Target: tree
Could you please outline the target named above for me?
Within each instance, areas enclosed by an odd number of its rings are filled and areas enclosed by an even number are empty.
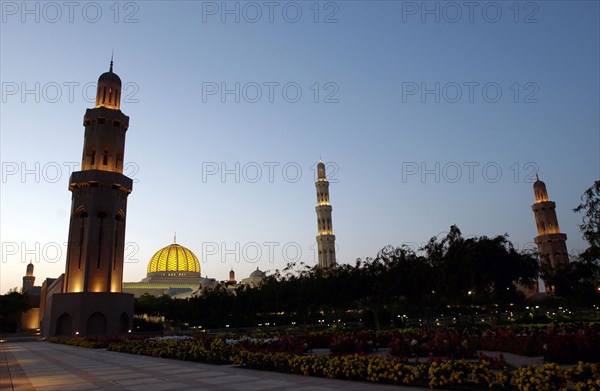
[[[20,312],[26,311],[31,308],[30,297],[19,292],[15,289],[10,291],[4,295],[0,295],[0,332],[16,332],[20,319]]]
[[[0,295],[0,319],[19,312],[26,311],[31,308],[30,298],[26,295],[15,291],[11,291],[4,295]]]
[[[589,247],[568,264],[560,265],[555,269],[549,267],[544,272],[548,279],[549,284],[555,287],[555,293],[566,300],[572,308],[579,308],[589,306],[596,302],[599,298],[600,278],[600,181],[596,181],[593,185],[584,192],[581,198],[582,202],[573,211],[577,213],[584,213],[580,227],[583,237],[588,242]]]
[[[585,240],[589,243],[590,247],[581,254],[581,257],[590,261],[598,261],[600,258],[600,181],[595,181],[594,185],[587,189],[581,197],[582,201],[574,210],[577,213],[584,213],[582,224],[579,226]]]
[[[519,252],[515,250],[507,235],[501,235],[491,238],[484,236],[465,239],[458,227],[453,225],[446,237],[439,240],[433,237],[424,248],[427,257],[437,275],[436,280],[435,293],[445,302],[449,304],[466,304],[478,301],[485,304],[514,302],[518,298],[515,283],[532,286],[538,276],[538,264],[533,254]]]

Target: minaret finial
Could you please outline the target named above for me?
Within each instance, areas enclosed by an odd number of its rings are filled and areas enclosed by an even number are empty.
[[[320,159],[319,162],[322,163],[322,155],[320,155]]]
[[[537,171],[536,174],[536,180],[539,181],[539,177]]]
[[[109,72],[113,73],[113,64],[114,54],[114,50],[113,48],[111,55],[111,59]]]
[[[176,230],[174,233],[174,244],[176,244]]]

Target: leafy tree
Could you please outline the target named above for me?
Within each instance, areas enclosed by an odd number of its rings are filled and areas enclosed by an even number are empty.
[[[598,261],[600,258],[600,181],[595,181],[594,185],[587,189],[581,197],[582,202],[573,210],[578,213],[584,213],[582,224],[580,225],[580,229],[583,234],[584,239],[589,243],[589,248],[581,254],[581,257],[590,261]]]
[[[599,300],[600,294],[598,290],[600,286],[600,181],[596,181],[593,185],[584,192],[581,198],[582,202],[573,211],[577,213],[584,213],[580,227],[584,239],[588,242],[589,247],[568,264],[560,265],[555,269],[549,267],[542,272],[549,283],[554,286],[556,295],[564,298],[571,307],[578,309],[592,304]]]
[[[513,302],[519,298],[515,284],[532,286],[536,280],[539,274],[537,261],[533,254],[519,252],[515,250],[507,235],[502,235],[491,238],[485,236],[465,239],[458,227],[452,226],[446,237],[439,240],[433,237],[423,249],[436,275],[435,292],[442,301],[453,304],[466,304],[475,302],[486,303],[500,303]]]
[[[15,290],[13,290],[4,295],[0,295],[0,318],[6,317],[19,312],[26,311],[31,308],[30,298],[26,295],[19,292]]]

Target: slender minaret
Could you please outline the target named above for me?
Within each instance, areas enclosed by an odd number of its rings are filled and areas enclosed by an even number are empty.
[[[31,293],[33,290],[35,280],[34,271],[34,266],[31,261],[30,262],[27,266],[26,271],[26,275],[23,277],[22,294]]]
[[[96,103],[95,108],[87,109],[84,118],[85,130],[82,163],[82,171],[73,172],[68,189],[72,192],[72,205],[66,266],[64,292],[121,292],[122,284],[127,197],[132,192],[132,180],[123,174],[123,164],[126,132],[129,125],[129,117],[120,111],[121,80],[113,71],[113,63],[112,58],[109,71],[101,75],[98,81]]]
[[[330,203],[329,190],[329,182],[326,177],[325,164],[320,161],[317,166],[317,178],[316,182],[317,198],[317,204],[316,208],[318,227],[318,234],[316,238],[318,250],[318,267],[323,268],[331,267],[336,265],[335,244],[335,235],[333,235],[332,220],[332,207]]]
[[[95,107],[86,110],[83,123],[85,128],[81,171],[73,172],[69,181],[72,203],[69,227],[65,274],[55,281],[61,282],[62,291],[57,293],[50,287],[43,316],[42,329],[43,336],[110,336],[128,334],[132,327],[134,298],[132,294],[122,293],[122,286],[125,240],[125,223],[127,212],[127,199],[132,190],[132,180],[123,174],[123,163],[126,131],[129,125],[129,117],[120,111],[121,80],[113,71],[113,63],[111,58],[110,69],[99,77]]]
[[[560,231],[555,209],[555,203],[549,200],[545,183],[540,181],[536,174],[536,181],[533,186],[535,197],[535,202],[532,206],[536,222],[538,236],[535,237],[534,242],[538,247],[538,251],[540,255],[540,262],[542,266],[551,266],[554,270],[558,266],[569,262],[566,244],[567,236]],[[552,291],[552,288],[546,284],[546,291]]]

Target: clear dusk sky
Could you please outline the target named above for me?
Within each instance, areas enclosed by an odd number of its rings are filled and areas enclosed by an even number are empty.
[[[224,280],[232,267],[239,281],[256,268],[273,273],[295,259],[314,266],[316,230],[314,168],[320,157],[327,163],[339,263],[353,263],[358,258],[373,256],[384,246],[406,244],[415,248],[456,223],[466,236],[508,234],[518,249],[532,248],[535,229],[532,185],[537,171],[546,184],[571,254],[586,248],[578,227],[582,217],[572,212],[584,190],[600,177],[599,70],[600,9],[598,1],[475,1],[471,2],[346,1],[214,1],[109,1],[87,2],[1,1],[0,56],[2,91],[1,114],[1,234],[0,292],[20,286],[26,263],[34,261],[37,285],[64,272],[71,197],[68,188],[68,175],[80,165],[84,132],[82,116],[93,105],[95,81],[107,69],[114,49],[114,69],[124,82],[121,110],[130,117],[125,156],[125,173],[136,181],[128,202],[125,282],[145,278],[148,260],[158,250],[176,240],[199,256],[203,275]]]

